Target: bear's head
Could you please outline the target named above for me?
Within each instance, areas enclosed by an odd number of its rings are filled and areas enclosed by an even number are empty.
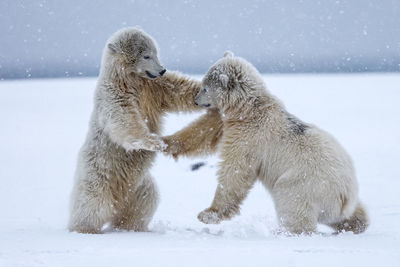
[[[249,100],[249,98],[258,96],[265,91],[263,81],[259,73],[252,64],[241,58],[234,56],[232,52],[227,51],[222,59],[219,60],[211,67],[203,78],[200,90],[195,98],[195,104],[200,106],[214,108],[218,108],[221,110],[240,104],[241,102]]]
[[[105,50],[106,58],[112,57],[113,63],[118,65],[117,67],[128,73],[134,73],[142,77],[147,78],[154,79],[163,75],[166,71],[159,61],[157,47],[155,41],[146,33],[137,27],[128,27],[120,30],[113,34],[108,41]]]

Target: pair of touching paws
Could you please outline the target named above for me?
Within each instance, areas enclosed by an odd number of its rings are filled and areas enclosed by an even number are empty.
[[[136,139],[132,140],[128,143],[124,144],[125,149],[129,151],[132,150],[141,150],[158,151],[162,152],[167,149],[167,145],[162,139],[162,138],[155,134],[151,134],[141,139]]]
[[[178,159],[178,158],[183,152],[183,146],[180,141],[177,140],[170,136],[165,136],[167,137],[163,137],[162,139],[166,146],[164,150],[163,151],[165,155],[169,155],[173,156],[174,159]]]
[[[131,140],[129,143],[125,143],[124,146],[126,150],[147,150],[157,152],[163,152],[167,155],[172,155],[176,160],[178,156],[182,154],[183,147],[180,142],[171,137],[161,137],[155,134],[150,134],[144,138]]]

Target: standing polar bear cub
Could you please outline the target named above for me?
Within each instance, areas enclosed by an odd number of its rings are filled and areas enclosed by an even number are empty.
[[[332,136],[317,127],[303,122],[287,112],[282,104],[266,90],[260,74],[250,63],[227,52],[225,56],[212,66],[204,78],[200,90],[195,99],[197,105],[218,109],[222,115],[223,127],[220,145],[222,161],[218,172],[219,182],[212,205],[198,215],[199,220],[205,223],[216,223],[230,218],[239,212],[240,205],[257,179],[268,189],[272,196],[280,222],[289,232],[295,234],[316,232],[317,223],[325,224],[339,231],[363,232],[368,225],[368,216],[358,198],[358,187],[351,158]],[[189,128],[176,134],[181,136],[184,131],[188,137]],[[177,136],[164,139],[169,142]],[[175,155],[180,150],[173,147]],[[183,143],[191,141],[187,139],[179,141]],[[193,151],[184,153],[193,155]]]
[[[84,144],[79,153],[74,186],[72,191],[69,230],[85,233],[100,233],[104,225],[108,223],[114,228],[139,231],[145,231],[156,209],[158,202],[158,190],[148,170],[154,160],[156,151],[162,151],[166,146],[159,136],[163,113],[170,111],[189,111],[201,109],[194,104],[194,98],[199,88],[199,82],[190,79],[178,73],[167,72],[160,64],[155,43],[151,37],[137,28],[126,28],[115,33],[108,41],[103,53],[101,67],[94,99],[94,109],[90,120],[88,133]],[[210,116],[216,117],[209,112],[200,119],[205,120]]]

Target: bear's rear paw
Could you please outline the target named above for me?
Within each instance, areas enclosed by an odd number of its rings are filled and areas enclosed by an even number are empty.
[[[75,232],[85,234],[102,234],[102,232],[100,228],[89,227],[83,226],[70,226],[69,229],[70,232]]]
[[[207,209],[199,213],[198,218],[200,221],[206,224],[216,224],[220,223],[221,219],[219,217],[217,212]]]

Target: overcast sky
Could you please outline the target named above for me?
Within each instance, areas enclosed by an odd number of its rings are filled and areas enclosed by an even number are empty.
[[[400,0],[350,0],[324,1],[298,0],[246,1],[240,0],[218,1],[214,0],[192,1],[125,1],[86,1],[82,0],[56,1],[32,1],[2,0],[0,4],[0,79],[38,77],[97,76],[102,50],[108,37],[119,28],[138,25],[155,38],[159,45],[162,63],[168,68],[190,73],[203,73],[228,49],[252,62],[263,72],[390,71],[400,71]]]

